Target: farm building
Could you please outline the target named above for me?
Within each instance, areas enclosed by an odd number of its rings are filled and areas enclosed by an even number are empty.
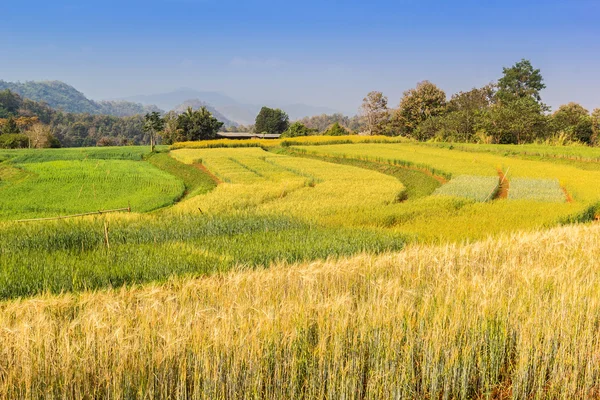
[[[250,139],[254,138],[265,139],[277,139],[282,135],[278,134],[258,134],[254,133],[232,132],[218,132],[217,134],[220,138],[235,139]]]

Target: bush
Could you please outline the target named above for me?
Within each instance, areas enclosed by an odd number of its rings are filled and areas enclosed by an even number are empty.
[[[295,122],[289,126],[289,127],[286,131],[282,133],[281,138],[287,138],[305,136],[315,135],[317,132],[317,130],[308,128],[300,122]]]
[[[10,149],[27,148],[29,144],[29,139],[26,135],[20,134],[2,134],[0,137],[0,148]]]
[[[345,136],[350,135],[353,133],[341,125],[337,122],[333,124],[330,127],[322,133],[322,135],[327,136]]]

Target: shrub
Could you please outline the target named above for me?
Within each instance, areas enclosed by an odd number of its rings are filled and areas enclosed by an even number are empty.
[[[0,136],[0,148],[13,149],[24,148],[28,148],[29,140],[27,136],[22,134],[4,134]]]
[[[335,123],[328,127],[328,129],[323,132],[322,135],[327,136],[345,136],[353,134],[347,129],[341,125],[337,122],[335,122]]]

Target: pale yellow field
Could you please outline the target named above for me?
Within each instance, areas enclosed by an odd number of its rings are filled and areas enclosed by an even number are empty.
[[[600,395],[600,246],[600,225],[595,224],[506,237],[466,246],[452,245],[437,247],[414,245],[399,253],[296,265],[277,265],[268,270],[232,272],[202,279],[179,280],[142,287],[8,301],[0,304],[0,398],[168,398],[172,399],[281,398],[373,399],[390,398],[595,398]]]

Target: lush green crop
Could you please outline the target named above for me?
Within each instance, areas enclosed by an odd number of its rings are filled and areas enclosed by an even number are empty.
[[[150,153],[150,146],[125,146],[123,147],[100,147],[78,148],[52,149],[3,150],[0,150],[0,157],[12,158],[13,163],[36,163],[49,161],[98,159],[105,160],[131,160],[138,161]],[[166,149],[166,146],[157,146],[157,149]]]
[[[558,181],[559,180],[525,178],[515,178],[510,181],[509,199],[522,199],[545,202],[565,202],[565,195]]]
[[[167,213],[139,216],[116,215],[77,220],[20,224],[0,223],[0,299],[21,296],[28,296],[47,291],[55,293],[124,285],[165,279],[175,275],[189,274],[198,275],[227,270],[237,266],[267,266],[274,262],[293,262],[344,256],[362,252],[376,253],[401,249],[406,241],[396,234],[364,229],[336,229],[313,226],[283,217],[261,217],[241,214],[217,217],[200,215],[176,217]],[[108,226],[108,246],[105,233]]]
[[[148,211],[171,204],[184,193],[184,185],[179,179],[144,162],[137,161],[87,159],[83,160],[32,162],[0,166],[0,177],[3,183],[0,187],[0,219],[15,219],[65,215],[101,210],[130,207],[137,212]]]
[[[174,159],[167,153],[157,153],[147,157],[148,162],[160,169],[182,180],[185,186],[185,197],[191,197],[209,192],[215,188],[217,184],[214,179],[205,172],[197,167],[182,163]]]
[[[493,200],[499,186],[499,179],[496,177],[487,177],[463,175],[459,175],[451,180],[446,184],[437,189],[433,194],[440,196],[447,196],[462,197],[479,202],[484,202]]]

